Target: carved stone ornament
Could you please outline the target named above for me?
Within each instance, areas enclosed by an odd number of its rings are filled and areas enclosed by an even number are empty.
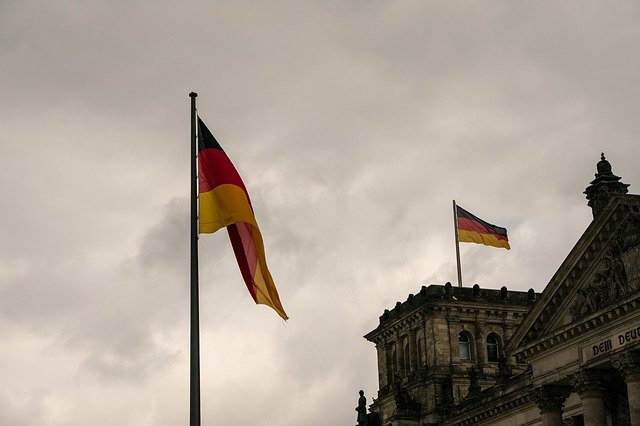
[[[621,372],[625,378],[626,381],[640,381],[640,354],[636,351],[630,351],[619,354],[611,359],[613,366]]]
[[[609,376],[603,372],[598,370],[582,370],[571,376],[571,384],[573,385],[573,389],[582,397],[586,395],[591,396],[604,396],[604,388],[605,382],[609,380]]]
[[[579,290],[575,301],[569,310],[574,320],[578,320],[639,290],[640,286],[640,229],[637,221],[633,221],[620,232],[614,242],[612,247],[604,254],[600,270],[595,273],[590,284]]]
[[[633,293],[640,290],[640,246],[634,246],[625,251],[621,256],[627,276],[628,282],[628,290],[629,294]]]
[[[548,385],[544,385],[534,391],[534,399],[541,413],[548,412],[556,412],[562,410],[565,400],[570,394],[570,388],[565,386]]]
[[[620,299],[627,292],[627,285],[626,274],[621,261],[618,257],[612,262],[611,258],[606,258],[610,260],[605,260],[605,267],[601,272],[596,272],[591,283],[578,291],[577,297],[570,310],[573,320],[577,320],[586,316]],[[615,265],[615,269],[612,269],[611,265]]]
[[[614,244],[613,251],[613,255],[619,258],[621,264],[617,266],[619,273],[621,265],[624,271],[624,277],[627,286],[626,293],[630,294],[640,290],[640,219],[633,217],[627,224],[621,232],[619,232]]]

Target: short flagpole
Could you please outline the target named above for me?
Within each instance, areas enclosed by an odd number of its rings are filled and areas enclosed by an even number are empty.
[[[455,200],[453,200],[453,208],[454,228],[455,238],[456,250],[457,272],[458,286],[462,288],[462,281],[461,264],[460,259],[459,242],[457,216],[457,210]]]
[[[200,374],[199,351],[199,309],[198,244],[197,190],[197,160],[196,123],[196,101],[197,93],[193,92],[188,94],[191,99],[191,208],[190,263],[190,419],[189,426],[200,426],[201,422],[200,405]]]

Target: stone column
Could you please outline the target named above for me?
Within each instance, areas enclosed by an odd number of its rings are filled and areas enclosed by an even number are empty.
[[[389,375],[387,363],[387,354],[386,347],[387,343],[384,339],[376,343],[377,357],[378,366],[379,382],[379,389],[383,389],[388,383],[388,377]]]
[[[393,356],[394,344],[387,341],[386,346],[386,352],[387,378],[387,382],[390,386],[393,382],[394,378],[397,373],[395,370],[395,366],[393,362]]]
[[[402,338],[398,334],[396,337],[396,351],[398,366],[398,370],[397,374],[403,377],[406,373],[408,366],[405,366],[404,359],[404,342]]]
[[[427,337],[427,323],[424,315],[422,313],[420,316],[420,325],[418,329],[416,339],[418,335],[421,337],[422,345],[421,345],[423,356],[423,360],[418,360],[418,365],[419,369],[422,368],[426,368],[429,363],[428,360],[429,360],[427,342],[428,342]]]
[[[513,326],[511,323],[505,322],[503,325],[504,346],[511,339],[513,332]]]
[[[503,325],[503,333],[504,338],[503,338],[502,355],[506,356],[506,353],[504,353],[504,348],[510,340],[513,334],[513,326],[514,325],[509,322],[505,322]],[[507,361],[509,365],[515,365],[517,364],[516,359],[514,356],[510,356]]]
[[[613,366],[620,371],[624,377],[627,385],[628,402],[631,426],[640,426],[640,354],[635,351],[628,351],[630,352],[623,353],[612,359]]]
[[[543,426],[563,426],[563,421],[562,412],[565,400],[570,395],[570,388],[564,386],[548,385],[544,385],[534,391],[534,397],[541,414]]]
[[[459,345],[458,336],[458,330],[460,321],[456,318],[450,317],[447,319],[449,335],[449,344],[450,348],[449,352],[450,364],[453,365],[456,359],[459,364],[460,360],[459,356],[455,356],[458,352],[458,343]]]
[[[475,344],[477,364],[480,371],[483,372],[483,367],[487,362],[486,345],[485,336],[485,332],[484,328],[486,323],[477,320],[476,325],[476,344]]]
[[[584,418],[585,426],[607,426],[607,422],[604,399],[604,375],[601,371],[593,370],[582,370],[574,375],[571,379],[574,389],[579,395],[582,401],[583,414]]]
[[[416,346],[416,334],[415,330],[410,330],[408,335],[410,354],[409,352],[410,365],[406,369],[414,372],[418,370],[418,364]]]

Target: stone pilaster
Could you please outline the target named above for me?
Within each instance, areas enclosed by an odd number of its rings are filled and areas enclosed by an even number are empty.
[[[387,373],[388,371],[387,378],[387,382],[390,386],[393,382],[395,377],[398,373],[397,368],[397,342],[391,342],[387,344]],[[393,356],[394,352],[396,356]]]
[[[396,342],[396,350],[398,365],[398,370],[397,374],[401,376],[405,375],[407,370],[405,369],[409,366],[405,366],[404,349],[404,341],[398,334],[396,337],[397,344]]]
[[[505,322],[503,326],[503,337],[504,335],[503,344],[503,351],[506,344],[510,341],[513,334],[514,325],[510,322]],[[508,358],[508,363],[511,365],[515,365],[517,364],[516,359],[513,355]]]
[[[585,426],[607,426],[606,412],[604,398],[604,381],[605,377],[602,372],[595,370],[583,370],[572,376],[571,381],[574,388],[582,400],[583,413]]]
[[[379,389],[383,389],[389,384],[388,379],[389,375],[388,371],[387,360],[388,357],[386,347],[387,343],[385,339],[381,341],[377,342],[376,346],[378,367],[379,383]]]
[[[416,345],[416,334],[415,330],[410,330],[408,335],[409,349],[409,354],[410,366],[408,366],[407,370],[413,372],[417,371],[418,369]]]
[[[621,354],[613,358],[612,362],[615,368],[621,372],[625,379],[627,386],[628,401],[630,421],[630,426],[640,426],[640,354],[635,351],[630,351]]]
[[[452,365],[460,362],[460,357],[453,355],[459,352],[458,346],[459,342],[458,339],[459,329],[459,325],[460,321],[456,318],[449,317],[447,320],[449,332],[450,354],[450,362]]]
[[[570,393],[570,388],[564,386],[548,385],[544,385],[534,391],[534,397],[541,414],[543,426],[562,426],[563,424],[562,410],[566,399]]]
[[[481,372],[484,366],[487,362],[486,346],[485,335],[485,323],[481,321],[476,321],[476,340],[475,344],[476,350],[476,357],[478,367]]]
[[[513,325],[509,323],[505,323],[503,326],[503,330],[504,342],[505,345],[511,339],[513,332]]]

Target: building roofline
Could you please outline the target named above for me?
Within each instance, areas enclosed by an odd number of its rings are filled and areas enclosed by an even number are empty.
[[[514,332],[512,337],[505,347],[505,351],[511,353],[520,347],[528,346],[541,337],[537,331],[534,340],[527,338],[530,331],[535,329],[537,323],[544,322],[542,318],[546,311],[553,311],[555,305],[553,301],[559,302],[565,298],[571,289],[565,289],[564,286],[575,268],[581,268],[581,260],[592,248],[599,234],[605,230],[610,230],[615,223],[619,224],[625,218],[629,208],[636,209],[640,208],[640,195],[626,194],[612,196],[602,214],[593,219],[564,260],[538,298],[527,316]],[[627,206],[627,209],[621,209],[620,206]]]
[[[408,314],[417,312],[424,308],[433,306],[436,302],[440,304],[444,303],[449,306],[465,306],[471,308],[486,307],[487,303],[498,305],[502,304],[506,307],[520,307],[529,309],[539,294],[532,289],[526,291],[508,290],[504,285],[500,290],[496,289],[480,288],[477,284],[472,287],[460,287],[452,286],[450,282],[443,285],[432,284],[428,286],[422,286],[420,291],[416,294],[409,294],[404,302],[397,301],[393,309],[385,309],[384,313],[379,317],[379,325],[363,337],[370,341],[384,329],[398,321],[407,318]]]

